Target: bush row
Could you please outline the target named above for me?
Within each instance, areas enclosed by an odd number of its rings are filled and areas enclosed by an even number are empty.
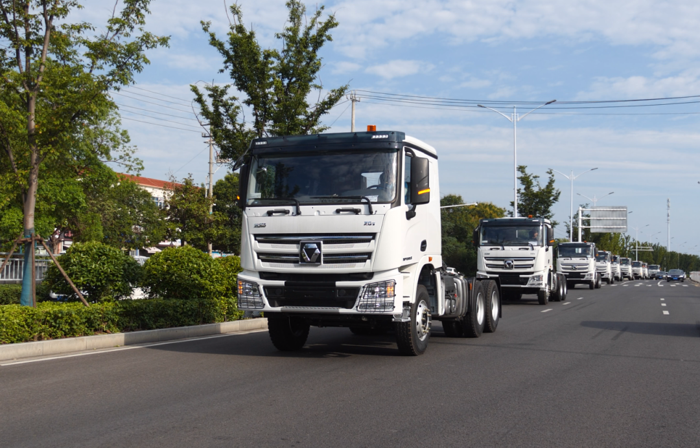
[[[35,308],[16,305],[0,306],[0,344],[12,343],[91,335],[195,325],[236,320],[242,318],[243,312],[237,310],[235,297],[227,297],[214,300],[201,299],[195,300],[169,300],[157,299],[96,303],[87,308],[81,303],[62,303],[42,302]]]
[[[0,305],[19,304],[21,295],[21,285],[15,284],[4,284],[0,286]]]

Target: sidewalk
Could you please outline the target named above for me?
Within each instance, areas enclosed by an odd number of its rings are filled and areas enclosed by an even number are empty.
[[[242,332],[267,329],[267,318],[257,318],[203,325],[171,328],[102,335],[88,336],[33,342],[0,345],[0,361],[15,360],[45,356],[117,347],[198,337],[210,335]]]

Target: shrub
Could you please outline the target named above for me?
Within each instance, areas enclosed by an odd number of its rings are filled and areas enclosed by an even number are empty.
[[[186,326],[235,320],[242,316],[242,312],[230,308],[232,297],[219,300],[166,300],[158,299],[95,303],[86,308],[82,303],[65,303],[41,302],[36,308],[14,305],[0,306],[0,344],[90,335],[97,334]]]
[[[138,282],[142,272],[141,268],[136,261],[116,248],[97,242],[75,243],[68,249],[67,253],[59,257],[58,261],[79,290],[88,296],[89,300],[94,302],[128,297]],[[56,267],[52,264],[48,269],[45,281],[50,289],[57,293],[67,295],[73,300],[77,300],[77,296]]]
[[[20,304],[21,295],[21,285],[15,284],[6,284],[4,285],[0,285],[0,305]],[[37,292],[37,298],[39,295]]]
[[[165,299],[196,300],[201,299],[218,300],[226,298],[229,281],[226,276],[223,264],[215,262],[209,255],[191,246],[185,246],[177,248],[168,248],[150,257],[144,265],[144,273],[141,285],[146,288],[150,297],[157,297]]]

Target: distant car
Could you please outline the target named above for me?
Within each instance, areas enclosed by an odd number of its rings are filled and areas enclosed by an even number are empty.
[[[672,269],[668,272],[667,281],[667,282],[674,281],[679,281],[684,282],[686,276],[684,271],[679,269]]]
[[[667,275],[667,272],[663,271],[658,271],[655,276],[656,279],[658,280],[662,280],[666,279]]]

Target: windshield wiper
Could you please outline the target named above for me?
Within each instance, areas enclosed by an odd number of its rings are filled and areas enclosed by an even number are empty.
[[[366,199],[368,206],[370,216],[373,214],[373,210],[372,206],[371,201],[367,196],[337,196],[314,196],[310,198],[315,199],[349,199],[360,200],[361,204]]]
[[[296,213],[297,215],[301,215],[300,202],[295,198],[257,198],[254,200],[259,201],[290,201],[294,203],[296,207]]]

